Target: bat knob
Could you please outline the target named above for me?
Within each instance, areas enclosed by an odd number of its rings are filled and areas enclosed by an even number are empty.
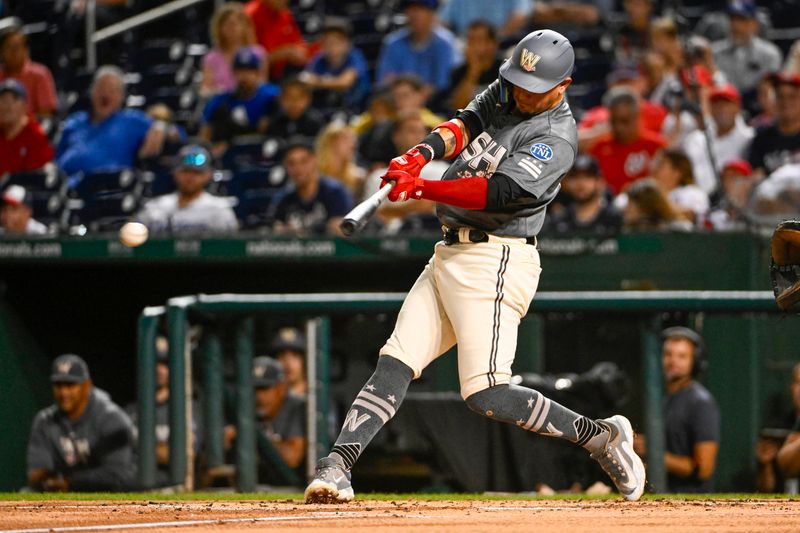
[[[356,221],[352,219],[346,218],[340,222],[340,229],[345,236],[351,236],[356,230],[358,225]]]

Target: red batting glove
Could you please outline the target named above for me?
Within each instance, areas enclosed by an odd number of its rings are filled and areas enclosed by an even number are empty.
[[[389,170],[382,180],[381,188],[388,182],[394,182],[395,184],[388,197],[391,202],[405,201],[411,198],[419,200],[422,196],[425,181],[421,178],[413,176],[406,171]]]
[[[406,172],[413,177],[418,177],[423,166],[428,162],[419,149],[415,147],[407,151],[406,153],[391,160],[389,166],[389,171],[401,171]]]

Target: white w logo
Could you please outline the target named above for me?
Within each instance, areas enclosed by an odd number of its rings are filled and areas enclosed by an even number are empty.
[[[344,423],[344,427],[348,429],[350,432],[354,432],[359,426],[371,418],[369,414],[358,415],[358,411],[353,408],[349,411]]]

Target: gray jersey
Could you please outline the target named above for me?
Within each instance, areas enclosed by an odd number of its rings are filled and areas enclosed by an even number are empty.
[[[480,118],[484,130],[460,154],[452,163],[442,179],[449,180],[475,176],[491,178],[497,173],[507,176],[533,196],[516,199],[499,209],[469,210],[438,203],[437,213],[441,222],[451,228],[468,227],[483,230],[498,236],[515,237],[531,237],[538,234],[544,222],[546,207],[559,191],[561,180],[571,167],[577,153],[577,134],[576,125],[566,99],[552,110],[534,116],[524,115],[500,103],[500,82],[496,81],[466,107]]]
[[[28,471],[43,469],[55,474],[60,474],[69,480],[70,490],[79,491],[117,491],[130,490],[134,480],[133,441],[133,426],[129,417],[110,398],[106,392],[93,387],[88,405],[83,415],[75,420],[69,420],[55,404],[39,412],[34,419],[27,450],[27,463]]]
[[[235,232],[238,228],[238,222],[228,199],[212,195],[204,191],[198,198],[185,207],[180,207],[177,193],[166,194],[148,201],[136,219],[146,225],[151,233],[194,234]]]

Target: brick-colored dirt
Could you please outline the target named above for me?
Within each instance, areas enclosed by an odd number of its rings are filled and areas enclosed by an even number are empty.
[[[325,531],[351,533],[358,531],[397,532],[456,533],[521,531],[543,533],[609,532],[614,533],[746,533],[796,533],[800,531],[800,501],[794,500],[649,500],[640,502],[535,500],[531,501],[378,501],[360,500],[350,504],[338,506],[307,506],[298,501],[256,501],[234,502],[213,501],[169,502],[160,501],[142,502],[106,501],[0,502],[0,533],[12,530],[73,531],[215,531]]]

